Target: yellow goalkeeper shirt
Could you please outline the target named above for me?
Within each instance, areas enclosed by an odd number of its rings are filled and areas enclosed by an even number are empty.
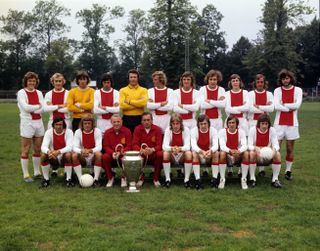
[[[128,86],[120,89],[120,109],[122,109],[123,116],[124,115],[133,116],[141,115],[144,111],[145,106],[146,107],[148,99],[148,93],[147,89],[142,87],[139,85],[133,86],[129,84]]]
[[[94,103],[94,94],[95,90],[89,87],[85,88],[87,89],[82,89],[78,87],[71,89],[68,94],[67,103],[67,107],[69,111],[73,113],[73,118],[81,118],[85,115],[89,113],[90,114],[92,114],[92,111]]]

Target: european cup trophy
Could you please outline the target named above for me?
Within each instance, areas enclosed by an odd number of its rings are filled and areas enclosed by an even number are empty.
[[[139,192],[141,191],[137,189],[136,185],[140,177],[142,169],[143,161],[139,151],[129,151],[125,152],[123,157],[122,159],[122,163],[121,167],[123,171],[124,176],[125,176],[128,183],[129,183],[129,188],[125,191],[130,192]]]

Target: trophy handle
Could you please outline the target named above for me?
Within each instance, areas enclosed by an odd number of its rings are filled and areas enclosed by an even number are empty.
[[[143,158],[142,161],[142,165],[141,174],[145,173],[144,172],[144,170],[147,164],[148,160],[148,156],[149,155],[145,156],[145,162],[143,165]],[[149,146],[145,143],[142,143],[141,145],[141,149],[144,149]]]
[[[122,148],[123,150],[123,145],[121,144],[117,144],[115,147],[115,152],[121,152]],[[120,165],[119,161],[119,157],[117,157],[116,161],[119,168],[123,170],[124,170],[123,165],[124,164]],[[120,151],[119,149],[120,147]]]

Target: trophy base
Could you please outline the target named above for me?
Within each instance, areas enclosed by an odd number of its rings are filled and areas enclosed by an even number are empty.
[[[134,186],[130,186],[126,191],[126,192],[133,193],[140,192],[140,190],[139,190]]]

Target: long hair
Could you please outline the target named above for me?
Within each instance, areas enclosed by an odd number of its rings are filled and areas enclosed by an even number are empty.
[[[109,73],[103,73],[101,76],[101,78],[100,85],[103,86],[103,82],[106,81],[108,81],[108,79],[111,83],[111,88],[113,85],[113,79],[111,73],[107,72]]]
[[[197,126],[199,129],[199,123],[204,121],[208,121],[207,122],[210,129],[210,121],[209,117],[205,114],[201,114],[197,119]]]
[[[183,122],[181,115],[177,113],[173,113],[171,116],[170,121],[170,128],[172,131],[173,127],[172,129],[172,124],[175,120],[176,121],[180,123],[181,131],[184,131],[184,127]]]
[[[81,70],[77,72],[76,77],[76,84],[79,85],[79,82],[80,78],[84,77],[85,78],[87,79],[87,84],[91,83],[90,82],[90,78],[87,72],[83,70]]]
[[[262,74],[257,74],[255,77],[255,79],[253,83],[252,81],[252,85],[255,90],[256,88],[256,82],[260,79],[262,78],[264,83],[264,87],[263,87],[265,90],[268,89],[268,85],[269,85],[268,81],[266,81],[265,76]]]
[[[237,128],[239,125],[239,119],[236,117],[232,115],[229,115],[226,122],[227,128],[228,126],[228,122],[231,120],[235,119]]]
[[[54,80],[57,78],[62,78],[63,86],[66,82],[66,81],[63,75],[64,74],[59,73],[55,73],[51,76],[50,80],[51,84],[54,84]]]
[[[66,129],[67,125],[66,127],[66,123],[65,120],[61,117],[57,116],[59,117],[54,118],[52,122],[52,128],[54,128],[54,125],[59,122],[63,121],[63,128]]]
[[[278,79],[277,82],[279,86],[280,86],[284,85],[282,83],[282,79],[288,77],[290,78],[290,83],[291,85],[295,85],[296,83],[296,79],[293,72],[290,71],[286,69],[282,69],[279,73],[278,75]]]
[[[240,88],[243,89],[244,87],[243,81],[242,81],[240,76],[237,74],[232,74],[229,78],[228,85],[228,87],[231,91],[232,87],[231,81],[236,78],[239,79],[240,83]]]
[[[152,74],[152,78],[155,78],[153,77],[158,76],[159,78],[159,82],[163,84],[165,87],[167,84],[167,79],[166,74],[162,71],[156,71]]]
[[[83,117],[82,118],[79,124],[79,128],[82,130],[84,129],[83,127],[83,123],[86,121],[91,121],[92,123],[92,129],[96,128],[95,127],[95,120],[91,114],[88,114]]]
[[[272,127],[271,126],[271,120],[269,115],[267,114],[261,114],[258,119],[257,122],[257,128],[259,128],[261,123],[263,122],[267,122],[268,124],[268,128]]]
[[[180,88],[182,87],[183,83],[183,81],[182,81],[184,77],[190,77],[191,79],[191,84],[194,89],[195,87],[195,78],[192,72],[188,71],[185,72],[181,75],[179,84]]]
[[[30,71],[26,73],[23,78],[22,85],[24,87],[28,86],[27,85],[27,81],[30,79],[36,79],[36,84],[35,88],[37,88],[40,82],[38,75],[39,74],[37,74],[33,72]]]
[[[214,77],[214,76],[218,78],[217,79],[218,83],[222,81],[223,77],[221,72],[218,70],[210,70],[206,75],[204,79],[205,84],[208,84],[209,78]]]

